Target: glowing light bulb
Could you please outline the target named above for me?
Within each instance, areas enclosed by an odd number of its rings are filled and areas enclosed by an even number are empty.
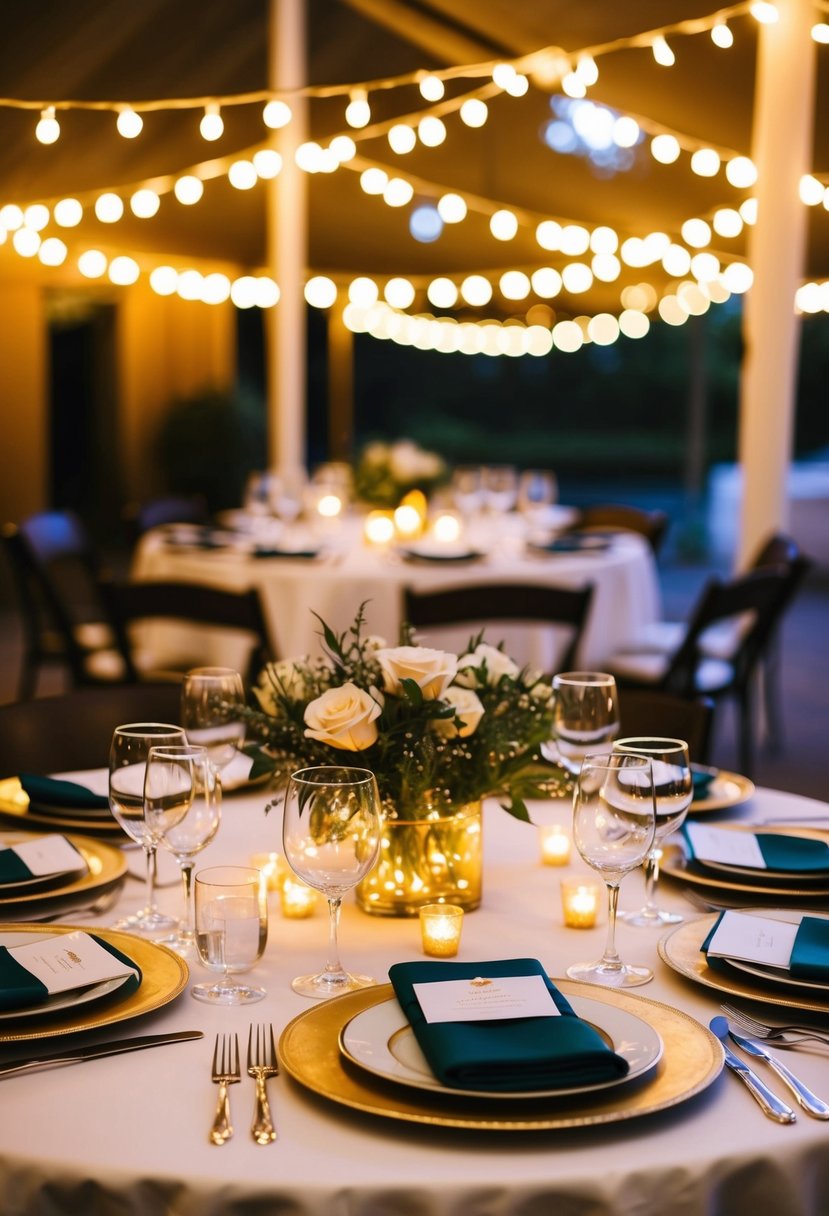
[[[700,148],[695,151],[691,158],[691,170],[700,177],[713,177],[718,173],[721,163],[719,154],[713,148]]]
[[[141,133],[144,124],[143,119],[139,113],[129,107],[124,107],[118,110],[116,121],[116,127],[120,135],[126,139],[134,139]]]
[[[394,152],[401,155],[405,154],[413,150],[417,142],[417,136],[413,128],[407,124],[396,124],[390,128],[387,136],[389,144]]]
[[[94,279],[102,277],[106,273],[107,265],[107,259],[103,252],[96,250],[87,250],[80,255],[78,259],[78,268],[81,274],[85,277]]]
[[[441,119],[431,115],[427,115],[419,121],[417,133],[420,140],[426,147],[437,147],[445,141],[446,135],[446,127]]]
[[[577,256],[587,251],[590,244],[590,234],[588,230],[580,225],[568,224],[561,229],[560,245],[561,251],[569,255]]]
[[[415,288],[408,279],[401,277],[396,277],[389,280],[386,284],[383,291],[385,300],[391,307],[402,310],[410,307],[415,298]]]
[[[756,224],[758,212],[758,200],[755,198],[747,198],[740,204],[739,211],[744,223],[750,226]]]
[[[56,142],[60,136],[61,129],[55,115],[55,106],[50,106],[43,109],[35,129],[35,134],[38,141],[45,145],[50,145]]]
[[[586,86],[591,86],[597,82],[599,75],[599,69],[594,59],[589,55],[582,55],[579,59],[574,73],[581,79]]]
[[[516,75],[516,71],[512,64],[502,62],[495,65],[492,72],[492,78],[494,83],[500,88],[506,91],[507,87],[512,81]]]
[[[292,116],[292,112],[289,105],[285,102],[279,99],[269,101],[264,107],[263,112],[263,120],[266,126],[272,129],[280,129],[286,126],[291,120]]]
[[[462,281],[460,288],[461,295],[467,304],[476,307],[484,306],[492,299],[492,288],[488,280],[480,275],[470,275]]]
[[[457,302],[458,296],[458,288],[452,280],[444,277],[438,277],[430,282],[426,291],[427,298],[434,307],[443,309],[453,308]]]
[[[829,24],[823,22],[819,22],[814,25],[811,30],[811,37],[816,43],[824,45],[829,44]]]
[[[767,2],[769,0],[755,0],[750,7],[751,14],[760,24],[776,24],[779,20],[779,13],[775,4]]]
[[[691,255],[687,249],[677,244],[671,244],[662,256],[662,264],[665,272],[673,277],[680,277],[689,272],[691,261]]]
[[[139,265],[133,258],[126,256],[118,256],[113,259],[108,268],[108,274],[111,281],[116,285],[127,286],[137,281],[140,273]]]
[[[654,159],[663,164],[669,164],[675,162],[680,154],[680,145],[675,137],[667,133],[663,133],[654,137],[651,141],[650,150]]]
[[[659,66],[669,67],[674,65],[675,61],[675,56],[663,35],[657,35],[654,39],[652,45],[652,51],[654,59]]]
[[[242,309],[248,309],[254,307],[256,300],[256,279],[252,276],[241,276],[231,284],[231,300],[236,307]]]
[[[437,207],[439,214],[445,223],[450,224],[462,222],[466,217],[468,208],[465,201],[460,195],[453,193],[446,193],[438,200]]]
[[[360,184],[362,189],[366,194],[373,195],[383,195],[389,180],[385,171],[379,168],[373,167],[363,171],[360,176]]]
[[[521,73],[516,72],[504,87],[504,91],[509,95],[515,97],[519,97],[523,96],[527,93],[529,86],[529,81],[527,77]]]
[[[224,123],[220,111],[219,105],[215,103],[209,103],[205,108],[204,114],[200,122],[199,130],[201,135],[206,141],[211,142],[218,140],[224,134]]]
[[[560,321],[553,327],[552,336],[555,347],[566,353],[573,353],[581,348],[584,342],[584,337],[580,326],[573,321]]]
[[[8,231],[12,231],[22,226],[24,221],[22,208],[15,204],[6,204],[0,208],[0,227]]]
[[[515,214],[507,209],[500,209],[491,215],[489,224],[490,230],[494,238],[501,241],[508,241],[514,239],[518,231],[518,220]]]
[[[59,266],[64,262],[67,256],[67,248],[64,242],[56,237],[50,237],[43,241],[38,251],[38,258],[44,265],[53,266]]]
[[[707,222],[698,218],[692,218],[684,222],[681,228],[681,235],[686,244],[695,248],[701,248],[709,244],[711,239],[711,229]]]
[[[392,178],[388,182],[383,192],[383,199],[388,206],[395,207],[405,206],[410,201],[414,193],[413,185],[403,178]]]
[[[35,231],[40,231],[48,225],[50,218],[50,209],[43,204],[32,204],[25,208],[23,215],[23,221],[25,226]]]
[[[160,207],[160,197],[156,192],[150,189],[145,188],[137,191],[130,197],[130,209],[137,218],[150,218],[156,214]]]
[[[561,247],[562,226],[558,222],[550,220],[540,222],[536,229],[536,240],[540,247],[548,251],[558,251]]]
[[[561,291],[562,285],[561,275],[556,269],[548,267],[541,267],[532,273],[531,282],[534,293],[544,299],[554,298]]]
[[[562,91],[569,97],[577,100],[586,97],[587,88],[583,80],[574,72],[569,72],[562,78],[561,85]]]
[[[235,189],[242,190],[249,190],[257,184],[258,174],[252,161],[246,160],[240,160],[232,163],[228,170],[228,180]]]
[[[97,198],[94,205],[95,215],[101,223],[115,223],[122,218],[124,211],[124,204],[120,197],[113,193],[104,193]]]
[[[304,295],[307,303],[312,307],[320,309],[327,309],[333,306],[337,298],[337,286],[329,277],[320,275],[310,278],[305,286]]]
[[[750,267],[744,263],[736,262],[730,264],[723,272],[722,279],[726,287],[734,294],[742,294],[749,290],[753,283],[753,273]]]
[[[619,245],[619,240],[618,235],[613,229],[608,226],[600,226],[593,230],[590,236],[589,247],[595,253],[600,255],[605,254],[611,254],[615,253]]]
[[[621,148],[632,148],[639,142],[641,135],[641,130],[636,120],[629,116],[622,115],[613,122],[612,135],[614,143]]]
[[[349,126],[358,129],[367,126],[371,118],[371,112],[366,90],[355,90],[350,96],[350,100],[345,112],[345,117]]]
[[[41,244],[41,238],[38,232],[23,225],[14,232],[12,239],[12,243],[15,250],[21,257],[34,257],[39,251]]]
[[[530,279],[523,271],[511,270],[501,275],[499,282],[499,288],[502,294],[506,299],[515,300],[525,299],[529,294],[532,285]]]
[[[268,276],[260,276],[254,281],[256,282],[254,297],[256,306],[260,308],[269,308],[273,307],[278,303],[280,296],[280,291],[276,282]]]
[[[201,287],[201,300],[207,304],[216,305],[226,302],[230,297],[231,286],[230,279],[225,275],[219,272],[213,272],[204,277]]]
[[[184,175],[175,182],[173,190],[176,198],[181,204],[189,206],[198,203],[203,196],[204,188],[203,181],[194,175]]]
[[[149,278],[150,285],[153,291],[162,296],[169,296],[175,294],[178,275],[174,268],[166,265],[154,268],[151,272]]]
[[[756,167],[749,157],[739,156],[727,161],[725,171],[726,177],[730,184],[737,188],[749,188],[755,184],[758,176]]]
[[[824,188],[821,182],[809,173],[800,178],[799,189],[799,196],[802,203],[807,206],[818,206],[823,200],[824,192]]]
[[[580,294],[589,290],[593,282],[593,275],[590,267],[582,263],[570,263],[562,269],[562,278],[564,290],[571,294]]]
[[[488,118],[488,108],[485,102],[478,98],[468,98],[460,107],[459,113],[462,123],[471,128],[479,128],[485,125]]]
[[[722,49],[727,49],[732,46],[734,40],[732,31],[725,21],[721,20],[715,22],[711,29],[711,38],[715,45]]]
[[[744,225],[742,217],[737,210],[730,208],[719,208],[712,217],[712,225],[714,230],[718,235],[729,238],[733,238],[740,234]]]
[[[419,91],[424,99],[431,102],[436,102],[442,99],[444,95],[445,89],[443,81],[437,76],[430,74],[423,77],[419,83]]]
[[[65,198],[56,203],[53,212],[53,218],[60,227],[74,227],[79,224],[83,216],[83,208],[79,200],[72,198]]]
[[[368,277],[362,276],[352,280],[348,288],[348,297],[351,303],[360,307],[367,308],[376,303],[379,297],[379,290],[375,281]]]
[[[650,330],[650,321],[644,312],[632,309],[625,309],[619,316],[619,327],[622,334],[626,337],[633,339],[643,338]]]
[[[592,317],[588,324],[588,335],[591,341],[600,346],[613,344],[618,339],[620,330],[617,318],[608,313],[601,313]]]
[[[275,178],[281,171],[283,163],[282,157],[277,151],[270,149],[261,149],[252,156],[252,162],[260,179],[267,180]]]

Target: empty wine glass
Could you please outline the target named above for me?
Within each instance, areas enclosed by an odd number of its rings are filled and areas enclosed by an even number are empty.
[[[604,878],[608,894],[608,923],[606,944],[601,960],[576,964],[566,970],[570,978],[617,987],[632,987],[647,983],[654,975],[648,967],[623,963],[614,945],[619,886],[624,875],[644,861],[653,843],[655,830],[655,814],[652,763],[648,757],[625,753],[585,755],[578,778],[574,796],[573,839],[580,856]]]
[[[515,507],[518,496],[518,473],[515,467],[510,465],[493,465],[484,467],[482,476],[483,492],[483,500],[487,511],[494,515],[500,515],[511,510]]]
[[[187,743],[182,726],[160,723],[133,723],[118,726],[113,733],[109,757],[109,803],[112,814],[127,834],[144,849],[147,868],[146,905],[138,913],[119,922],[114,926],[152,935],[175,928],[176,920],[159,912],[155,901],[156,855],[157,845],[150,832],[144,816],[144,783],[147,759],[152,746]]]
[[[193,955],[195,942],[192,878],[196,855],[215,837],[220,821],[221,789],[215,769],[211,762],[206,748],[189,745],[151,747],[147,762],[144,786],[144,815],[152,838],[172,853],[181,868],[184,892],[184,915],[176,933],[163,941],[184,955]]]
[[[611,750],[611,745],[619,730],[618,694],[614,677],[608,673],[575,671],[555,675],[552,682],[553,696],[553,737],[556,752],[555,759],[572,774],[578,774],[585,754]]]
[[[246,726],[239,713],[245,704],[245,693],[241,675],[233,669],[221,667],[202,667],[193,669],[184,676],[181,694],[181,715],[188,742],[206,748],[212,765],[220,773],[235,757],[244,740]]]
[[[268,918],[266,880],[258,869],[235,866],[209,867],[197,873],[195,879],[195,923],[196,945],[200,961],[210,970],[222,973],[215,983],[194,985],[191,990],[194,997],[207,1003],[222,1005],[241,1005],[260,1001],[266,994],[266,989],[234,980],[234,976],[251,968],[262,956],[267,940]]]
[[[642,927],[659,927],[680,922],[683,916],[658,907],[657,898],[660,862],[662,855],[661,843],[684,822],[693,797],[693,781],[687,743],[681,739],[654,737],[629,737],[617,741],[613,746],[614,752],[644,755],[652,759],[656,812],[655,841],[645,861],[646,903],[636,912],[619,913],[626,923]]]
[[[366,769],[335,766],[321,766],[298,771],[291,776],[285,796],[283,827],[283,846],[286,859],[299,878],[325,895],[329,905],[329,943],[328,960],[322,972],[295,978],[291,986],[297,993],[317,998],[331,997],[376,983],[372,978],[346,973],[339,960],[337,934],[342,897],[369,872],[377,858],[381,833],[380,799],[374,774]]]
[[[527,469],[522,472],[519,479],[518,496],[518,509],[525,523],[527,533],[530,538],[546,535],[550,529],[550,509],[558,500],[558,489],[556,476],[551,470],[537,469]]]
[[[454,504],[464,517],[468,519],[474,518],[482,509],[483,501],[482,471],[480,467],[468,466],[458,466],[453,472],[451,482],[451,491]]]

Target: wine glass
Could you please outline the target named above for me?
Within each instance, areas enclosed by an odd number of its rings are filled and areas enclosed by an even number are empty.
[[[642,927],[659,927],[680,922],[683,916],[658,907],[657,896],[660,863],[662,855],[661,842],[682,825],[693,797],[693,782],[687,742],[679,739],[656,737],[629,737],[617,741],[613,746],[614,752],[644,755],[652,759],[656,810],[655,841],[645,861],[646,891],[646,903],[639,911],[619,914],[626,923]]]
[[[236,866],[220,866],[200,870],[195,877],[195,937],[199,960],[210,970],[222,973],[215,983],[193,985],[192,994],[198,1000],[217,1005],[241,1005],[257,1002],[267,994],[264,988],[239,982],[233,978],[236,974],[249,970],[262,956],[267,940],[268,921],[266,880],[258,869]]]
[[[487,511],[494,515],[500,515],[511,510],[515,507],[518,496],[518,474],[516,468],[510,465],[493,465],[484,467],[482,476],[483,486],[483,500]]]
[[[246,726],[239,713],[245,704],[245,692],[241,675],[233,669],[221,667],[202,667],[193,669],[184,676],[181,694],[181,715],[188,742],[206,748],[213,768],[219,773],[233,760],[244,739]]]
[[[138,913],[119,922],[114,926],[152,935],[175,928],[176,920],[159,912],[155,900],[156,860],[157,845],[150,832],[144,816],[144,784],[146,765],[150,749],[154,746],[187,743],[182,726],[162,723],[133,723],[118,726],[113,733],[109,757],[109,803],[112,814],[126,833],[144,849],[147,868],[147,886],[146,905]]]
[[[458,466],[453,472],[451,482],[451,491],[454,504],[464,517],[468,519],[475,517],[480,511],[483,505],[483,495],[482,472],[481,468],[472,466]]]
[[[550,470],[538,469],[527,469],[522,472],[519,479],[518,496],[518,509],[525,523],[528,537],[545,535],[549,532],[550,508],[556,503],[558,496],[557,476]]]
[[[628,753],[586,755],[581,767],[574,796],[573,835],[575,845],[582,858],[603,877],[608,891],[608,924],[606,944],[601,960],[576,964],[566,970],[570,978],[617,987],[632,987],[646,983],[654,976],[650,968],[623,963],[615,947],[615,933],[619,886],[624,875],[644,861],[653,843],[655,831],[655,803],[651,760],[647,757]]]
[[[206,748],[189,745],[155,746],[149,750],[144,785],[144,813],[149,832],[157,844],[161,844],[173,854],[181,869],[184,892],[184,915],[177,932],[165,942],[184,955],[193,955],[195,941],[192,878],[196,855],[215,837],[220,821],[221,787]]]
[[[301,995],[323,998],[369,986],[376,981],[368,977],[348,974],[341,965],[338,953],[337,933],[342,896],[370,871],[377,858],[381,831],[380,799],[374,774],[366,769],[335,766],[321,766],[298,771],[291,776],[285,796],[283,827],[283,845],[286,859],[299,878],[325,895],[329,905],[329,943],[328,960],[322,972],[295,978],[291,987]]]
[[[573,775],[578,773],[584,756],[589,752],[611,751],[610,746],[619,729],[619,713],[617,689],[614,676],[603,672],[576,671],[556,674],[552,680],[553,698],[553,737],[557,751],[556,760]]]

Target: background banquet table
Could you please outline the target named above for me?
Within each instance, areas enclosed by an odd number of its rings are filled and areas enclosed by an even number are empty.
[[[203,1040],[0,1081],[0,1181],[5,1215],[56,1214],[235,1216],[281,1212],[307,1216],[543,1216],[552,1211],[577,1216],[824,1216],[829,1209],[828,1126],[801,1113],[792,1127],[771,1123],[732,1074],[723,1073],[700,1095],[658,1114],[593,1128],[500,1132],[419,1126],[371,1116],[324,1100],[283,1075],[268,1084],[280,1139],[266,1148],[255,1145],[249,1134],[254,1085],[246,1078],[231,1090],[236,1137],[219,1149],[206,1139],[217,1092],[208,1079],[215,1032],[235,1029],[244,1041],[250,1021],[271,1020],[278,1032],[313,1003],[291,992],[290,978],[324,961],[327,922],[321,909],[310,920],[285,920],[273,903],[266,955],[252,974],[269,992],[261,1004],[233,1009],[210,1009],[184,993],[168,1007],[98,1036],[201,1028]],[[536,828],[512,820],[494,803],[485,807],[485,878],[483,907],[465,918],[460,960],[535,956],[559,978],[569,963],[600,953],[605,925],[589,931],[562,928],[558,887],[563,870],[539,865]],[[417,921],[367,917],[347,898],[340,932],[344,962],[383,981],[392,962],[421,957]],[[226,796],[221,832],[200,859],[199,867],[218,861],[247,863],[254,852],[280,850],[280,811],[265,815],[266,790]],[[638,994],[676,1007],[705,1024],[719,1009],[719,994],[684,980],[657,959],[657,932],[619,925],[618,941],[623,957],[655,966],[656,978]],[[760,790],[739,814],[805,816],[827,807],[795,796]],[[785,1052],[785,1058],[819,1094],[829,1096],[829,1048]],[[137,881],[127,881],[119,906],[101,921],[139,906],[143,890]],[[568,822],[568,806],[564,801],[535,805],[538,820]],[[638,873],[623,884],[622,906],[638,905],[643,891]],[[695,916],[677,887],[662,883],[662,901]],[[166,885],[160,893],[164,907],[178,908],[179,889]],[[193,981],[205,973],[194,963]]]
[[[636,534],[618,534],[603,552],[541,554],[528,552],[511,519],[479,536],[482,558],[471,562],[409,562],[397,553],[364,545],[360,519],[352,516],[320,541],[323,546],[320,558],[257,557],[233,547],[204,550],[170,543],[169,533],[158,531],[145,535],[135,555],[130,573],[133,579],[185,579],[236,589],[259,588],[276,647],[283,658],[317,651],[319,626],[314,612],[340,633],[350,625],[361,602],[366,601],[367,630],[396,643],[403,613],[403,588],[408,585],[420,591],[485,582],[538,582],[575,588],[591,582],[595,590],[577,661],[582,667],[595,668],[632,637],[638,628],[660,618],[660,594],[655,561],[648,545]],[[490,632],[491,641],[505,641],[508,652],[519,662],[531,662],[548,672],[556,669],[556,653],[562,637],[509,627]],[[463,648],[469,629],[445,629],[427,639],[445,646]],[[165,625],[166,635],[144,633],[142,644],[156,656],[159,646],[176,646],[174,627]],[[230,663],[233,657],[225,650],[211,656],[215,662]]]

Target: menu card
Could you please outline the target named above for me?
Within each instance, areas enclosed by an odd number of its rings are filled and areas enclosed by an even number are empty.
[[[141,971],[126,955],[91,934],[79,930],[71,933],[48,936],[16,946],[0,946],[0,1008],[8,1010],[22,1010],[45,1003],[51,996],[83,989],[110,980],[125,979],[124,992],[134,991],[141,982]]]
[[[684,833],[691,846],[694,858],[699,861],[761,869],[767,869],[766,862],[760,849],[756,835],[748,832],[739,832],[698,823],[686,823]]]
[[[412,984],[413,989],[427,1023],[461,1021],[465,1022],[530,1017],[551,1017],[562,1016],[540,974],[499,978],[473,977],[469,980],[451,980]]]
[[[729,910],[722,915],[704,946],[706,953],[710,956],[735,959],[788,969],[800,922],[795,923]]]

